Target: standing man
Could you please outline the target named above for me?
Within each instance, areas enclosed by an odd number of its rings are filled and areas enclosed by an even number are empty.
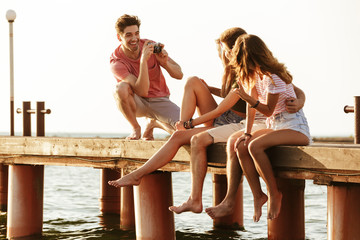
[[[136,117],[146,117],[150,120],[142,136],[144,140],[153,140],[153,128],[157,127],[165,130],[171,134],[175,129],[175,123],[179,120],[180,114],[180,108],[175,104],[169,100],[170,93],[160,67],[165,69],[171,77],[178,79],[182,79],[183,75],[181,68],[175,61],[170,58],[164,48],[164,44],[156,44],[155,42],[145,39],[140,39],[140,34],[139,29],[141,22],[138,17],[125,14],[118,19],[115,26],[120,44],[111,55],[110,62],[111,70],[117,80],[116,91],[114,95],[119,109],[132,126],[133,132],[126,138],[133,140],[141,139],[141,128]]]

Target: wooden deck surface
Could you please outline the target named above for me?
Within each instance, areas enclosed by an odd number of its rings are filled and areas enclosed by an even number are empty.
[[[48,165],[75,166],[118,169],[123,168],[132,170],[140,166],[156,152],[166,141],[131,141],[122,139],[106,138],[80,138],[46,137],[16,137],[0,136],[0,163],[11,164]],[[360,146],[353,144],[330,144],[321,143],[308,146],[287,146],[275,147],[267,151],[278,176],[287,178],[312,179],[319,184],[331,184],[331,182],[347,182],[360,183]],[[211,145],[208,149],[209,172],[220,174],[225,174],[225,166],[226,160],[225,143]],[[190,171],[190,146],[184,146],[178,152],[172,161],[159,170],[168,171]]]

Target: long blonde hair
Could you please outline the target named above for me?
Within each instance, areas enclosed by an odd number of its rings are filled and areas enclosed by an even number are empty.
[[[276,74],[287,84],[292,83],[292,76],[284,64],[279,62],[273,55],[266,45],[258,36],[246,34],[239,37],[238,38],[233,49],[233,57],[231,61],[231,66],[235,67],[237,75],[244,86],[252,87],[255,84],[254,79],[255,74],[268,75],[271,79],[271,74]]]
[[[229,92],[234,82],[236,82],[236,72],[235,72],[233,67],[230,65],[230,61],[225,57],[225,53],[221,51],[221,45],[220,47],[221,42],[225,44],[226,44],[229,49],[232,49],[238,37],[244,34],[246,34],[246,31],[241,28],[237,27],[233,27],[228,29],[224,31],[216,41],[218,45],[219,56],[220,56],[223,62],[224,68],[222,80],[222,84],[221,91],[220,93],[222,97],[225,97]]]

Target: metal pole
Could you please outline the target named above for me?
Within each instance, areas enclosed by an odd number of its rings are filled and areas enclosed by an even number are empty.
[[[355,99],[354,111],[355,119],[355,132],[354,143],[356,144],[360,144],[360,96],[356,96],[354,97]]]
[[[12,10],[8,10],[6,14],[6,17],[9,23],[9,41],[10,61],[10,135],[12,136],[16,135],[14,133],[14,78],[13,49],[13,23],[16,17],[16,13]]]

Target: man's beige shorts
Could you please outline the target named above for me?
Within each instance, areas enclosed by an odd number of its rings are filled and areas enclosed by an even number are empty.
[[[169,124],[175,129],[175,125],[178,120],[179,122],[180,116],[180,108],[167,97],[163,97],[149,98],[140,97],[134,93],[134,98],[136,105],[136,117],[146,117],[158,120],[161,122]],[[115,91],[114,96],[115,100],[119,103],[119,96]]]
[[[214,143],[223,142],[227,142],[228,138],[234,133],[241,130],[244,130],[246,122],[246,120],[243,120],[239,122],[241,123],[233,123],[224,125],[207,130],[207,131],[213,138]],[[251,131],[255,131],[266,128],[266,126],[265,121],[261,119],[262,120],[255,120]]]

